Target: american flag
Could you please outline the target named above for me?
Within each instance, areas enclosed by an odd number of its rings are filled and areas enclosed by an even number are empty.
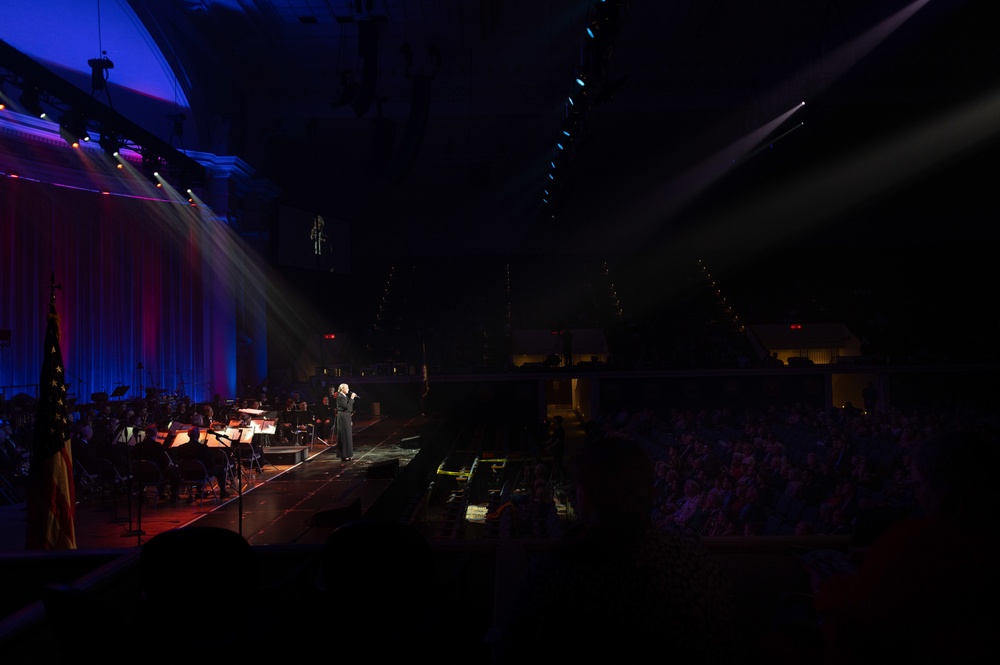
[[[52,296],[48,315],[39,385],[39,395],[30,460],[27,497],[27,521],[26,550],[51,550],[76,549],[75,524],[75,490],[69,432],[67,393],[60,344],[59,318],[55,306],[55,284],[53,283]]]

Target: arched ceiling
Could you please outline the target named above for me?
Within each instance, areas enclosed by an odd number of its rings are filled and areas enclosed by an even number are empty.
[[[549,205],[542,202],[576,73],[595,62],[583,32],[601,2],[571,0],[126,0],[173,70],[191,108],[199,150],[237,154],[283,189],[288,204],[327,211],[360,227],[377,219],[377,234],[400,247],[454,243],[499,247],[555,243],[575,248],[642,247],[652,242],[747,242],[734,228],[733,209],[746,210],[754,241],[768,243],[809,235],[967,156],[996,145],[996,127],[988,115],[963,119],[985,95],[997,94],[996,4],[990,0],[816,0],[608,0],[617,30],[589,74],[600,77]],[[881,173],[922,163],[904,178],[844,184],[850,191],[835,191],[839,182],[873,162]],[[979,122],[970,135],[952,136],[949,127]],[[796,180],[812,169],[818,170],[811,181]],[[914,161],[907,144],[922,156]]]

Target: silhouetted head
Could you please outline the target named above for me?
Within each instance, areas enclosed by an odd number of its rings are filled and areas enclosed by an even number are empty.
[[[914,451],[911,472],[917,498],[925,514],[947,513],[971,527],[982,524],[984,519],[994,521],[994,474],[1000,459],[996,436],[980,430],[966,429],[939,433],[920,442]]]
[[[404,523],[361,519],[343,524],[330,534],[324,544],[322,562],[323,583],[328,593],[338,598],[351,598],[359,616],[369,616],[369,612],[377,613],[392,606],[397,616],[409,619],[418,615],[427,601],[433,585],[434,562],[430,545],[425,536],[412,526]],[[356,568],[361,565],[374,573],[370,575],[359,575]],[[401,575],[387,572],[405,570]]]
[[[600,522],[638,525],[648,521],[653,501],[654,464],[640,444],[630,439],[608,437],[587,444],[575,458],[575,481],[580,509],[585,522]]]

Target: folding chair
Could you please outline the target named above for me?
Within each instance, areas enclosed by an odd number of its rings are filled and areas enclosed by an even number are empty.
[[[217,502],[219,497],[207,468],[201,460],[193,458],[179,459],[177,466],[180,474],[180,485],[188,493],[189,501],[193,500],[193,492],[197,491],[200,506],[206,493],[206,486]]]

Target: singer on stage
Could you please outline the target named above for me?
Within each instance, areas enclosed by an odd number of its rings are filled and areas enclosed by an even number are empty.
[[[354,402],[357,397],[357,393],[350,393],[348,384],[342,382],[337,389],[336,406],[335,429],[339,454],[341,461],[350,461],[353,456],[353,433],[352,416],[354,409]]]

